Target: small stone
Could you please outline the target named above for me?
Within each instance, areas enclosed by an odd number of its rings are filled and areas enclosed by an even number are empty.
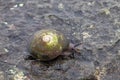
[[[17,3],[16,5],[12,6],[15,8],[18,7]]]
[[[107,15],[111,14],[110,13],[110,10],[106,8],[101,10],[103,11],[101,12],[103,12]]]
[[[22,3],[18,5],[20,6],[18,7],[23,7],[25,5]]]
[[[95,4],[94,0],[93,2],[88,2],[87,5],[91,6]]]
[[[58,8],[60,9],[64,9],[64,5],[61,3],[59,3]]]
[[[4,51],[8,53],[10,51],[8,49],[4,48]]]
[[[13,80],[30,80],[24,73],[23,71],[19,69],[15,66],[13,68],[9,69],[8,73],[11,75],[9,75],[12,79]]]
[[[7,22],[2,22],[6,25],[9,23]]]
[[[8,24],[9,30],[16,30],[16,26],[13,24],[9,25]]]
[[[10,8],[10,10],[14,10],[14,8]]]
[[[5,80],[4,73],[3,71],[0,71],[0,80]]]
[[[83,35],[84,40],[85,39],[89,37],[91,37],[91,36],[88,32],[84,32],[82,33]]]

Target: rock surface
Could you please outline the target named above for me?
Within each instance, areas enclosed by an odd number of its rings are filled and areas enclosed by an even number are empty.
[[[120,80],[120,25],[120,1],[118,0],[62,0],[0,0],[0,79],[5,80]],[[37,31],[46,28],[52,28],[60,31],[66,35],[73,44],[76,44],[81,43],[75,48],[80,49],[80,53],[74,53],[74,57],[66,56],[61,56],[54,60],[49,62],[44,62],[28,60],[25,60],[25,57],[30,54],[27,50],[27,44],[31,35]]]

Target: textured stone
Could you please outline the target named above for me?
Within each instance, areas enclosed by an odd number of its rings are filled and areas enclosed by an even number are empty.
[[[20,67],[22,71],[29,74],[29,78],[32,80],[88,80],[118,80],[120,79],[119,74],[120,76],[119,62],[120,56],[119,58],[120,48],[120,1],[118,0],[82,0],[0,0],[0,54],[5,54],[1,56],[0,57],[0,70],[2,70],[4,75],[9,75],[8,73],[4,73],[12,66],[17,66],[18,70]],[[29,54],[27,50],[27,42],[28,42],[31,35],[37,31],[42,29],[44,28],[52,28],[62,32],[62,33],[66,35],[69,40],[74,44],[80,44],[75,47],[79,49],[80,53],[72,52],[74,53],[73,57],[69,56],[61,56],[54,60],[50,62],[45,63],[37,61],[25,60],[26,55],[30,55]],[[7,55],[6,53],[7,50]]]

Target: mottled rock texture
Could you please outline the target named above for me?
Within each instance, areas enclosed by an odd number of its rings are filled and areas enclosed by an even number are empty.
[[[120,0],[0,0],[0,75],[0,79],[11,80],[66,80],[120,80]],[[29,41],[30,36],[34,33],[39,30],[43,29],[46,28],[52,28],[60,31],[66,35],[73,44],[76,44],[81,43],[75,48],[80,49],[80,53],[74,53],[73,57],[69,56],[61,56],[54,60],[49,62],[44,62],[28,60],[24,60],[29,53],[27,49],[27,44]]]

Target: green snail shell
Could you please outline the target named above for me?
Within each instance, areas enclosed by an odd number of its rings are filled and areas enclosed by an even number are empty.
[[[33,36],[32,41],[31,39],[29,48],[30,52],[33,57],[42,61],[46,61],[51,60],[55,58],[61,54],[63,50],[67,49],[69,46],[69,42],[65,36],[60,32],[53,29],[45,29],[41,30],[35,33]]]

